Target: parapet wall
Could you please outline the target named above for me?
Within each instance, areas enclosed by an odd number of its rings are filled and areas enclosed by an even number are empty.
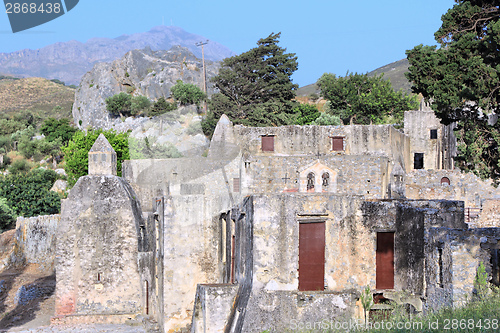
[[[410,199],[427,199],[432,200],[436,199],[455,200],[460,200],[464,201],[466,207],[480,208],[484,199],[500,198],[500,189],[492,186],[490,182],[483,181],[478,177],[471,173],[463,173],[458,170],[414,170],[406,175],[406,197]],[[449,185],[441,182],[445,176],[449,181]]]
[[[22,217],[18,217],[16,223],[16,231],[14,245],[14,253],[11,259],[11,264],[38,264],[44,269],[54,269],[56,241],[57,228],[60,221],[60,215],[46,215],[27,218]]]

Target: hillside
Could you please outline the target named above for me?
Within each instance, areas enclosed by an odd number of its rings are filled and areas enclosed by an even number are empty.
[[[369,77],[370,76],[384,74],[384,78],[389,79],[395,91],[402,89],[405,93],[411,93],[411,84],[403,74],[408,71],[409,64],[407,58],[400,60],[381,67],[367,73]],[[297,96],[308,96],[313,93],[319,94],[320,92],[315,83],[308,85],[304,86],[298,89],[296,93]]]
[[[22,110],[29,110],[39,115],[40,117],[45,118],[49,116],[59,118],[67,118],[71,119],[71,109],[74,99],[75,89],[41,78],[27,78],[23,79],[0,79],[0,113],[9,116]],[[62,107],[59,111],[55,112],[53,110],[58,106]]]
[[[187,32],[178,27],[170,26],[157,26],[147,32],[121,36],[116,38],[93,38],[84,43],[75,40],[53,44],[37,50],[26,49],[10,53],[0,53],[0,73],[8,74],[20,77],[42,77],[52,79],[58,79],[68,84],[78,85],[82,76],[96,64],[102,62],[110,62],[120,58],[130,50],[150,48],[154,51],[161,50],[167,50],[176,45],[184,46],[198,58],[202,57],[201,48],[196,46],[195,43],[207,40],[205,37]],[[219,61],[224,58],[234,55],[232,51],[218,43],[211,41],[204,47],[206,60]]]
[[[407,93],[411,93],[411,84],[404,75],[408,70],[409,64],[407,58],[388,64],[368,73],[369,76],[379,75],[383,73],[385,78],[390,80],[393,87],[395,91],[402,90]]]

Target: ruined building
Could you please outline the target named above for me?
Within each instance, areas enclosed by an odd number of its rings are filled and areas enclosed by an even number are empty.
[[[116,176],[116,155],[104,136],[100,135],[89,154],[89,175],[79,179],[62,205],[61,221],[57,233],[56,271],[57,277],[55,321],[123,322],[143,315],[157,322],[162,332],[261,332],[268,329],[280,332],[290,329],[290,321],[305,322],[363,317],[359,293],[369,285],[377,302],[373,311],[384,311],[387,299],[404,303],[417,312],[462,304],[474,291],[473,282],[478,265],[483,261],[494,284],[499,284],[498,190],[474,177],[453,169],[454,138],[451,129],[440,124],[431,111],[406,112],[404,133],[390,125],[308,126],[290,126],[267,128],[235,126],[224,115],[217,125],[207,157],[126,161],[123,165],[123,178]]]

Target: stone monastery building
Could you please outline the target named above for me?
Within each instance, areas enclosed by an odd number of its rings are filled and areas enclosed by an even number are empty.
[[[261,332],[265,330],[283,332],[291,328],[290,323],[364,318],[359,296],[367,285],[371,288],[376,303],[370,315],[386,312],[389,299],[406,306],[411,312],[424,312],[447,306],[458,306],[473,295],[477,267],[483,262],[493,284],[500,284],[499,253],[500,191],[470,174],[464,174],[453,168],[455,141],[451,127],[442,126],[431,111],[420,110],[405,113],[404,132],[388,125],[250,127],[234,126],[225,115],[218,122],[207,157],[126,161],[123,165],[123,178],[116,176],[116,153],[101,134],[89,154],[89,175],[80,178],[62,204],[61,220],[57,232],[56,273],[57,277],[55,322],[125,322],[142,316],[156,322],[160,332]]]

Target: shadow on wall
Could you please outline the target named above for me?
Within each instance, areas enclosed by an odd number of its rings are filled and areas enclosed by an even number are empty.
[[[16,307],[11,311],[5,314],[3,318],[0,321],[0,328],[5,329],[23,325],[35,319],[37,313],[40,309],[40,303],[54,294],[56,283],[55,272],[54,274],[37,279],[33,283],[21,286],[16,293],[15,300]],[[23,273],[24,269],[13,274],[5,276],[6,272],[2,274],[3,279],[0,282],[0,313],[3,313],[7,307],[5,303],[7,296],[15,281],[16,278]],[[6,289],[3,288],[5,285]]]

